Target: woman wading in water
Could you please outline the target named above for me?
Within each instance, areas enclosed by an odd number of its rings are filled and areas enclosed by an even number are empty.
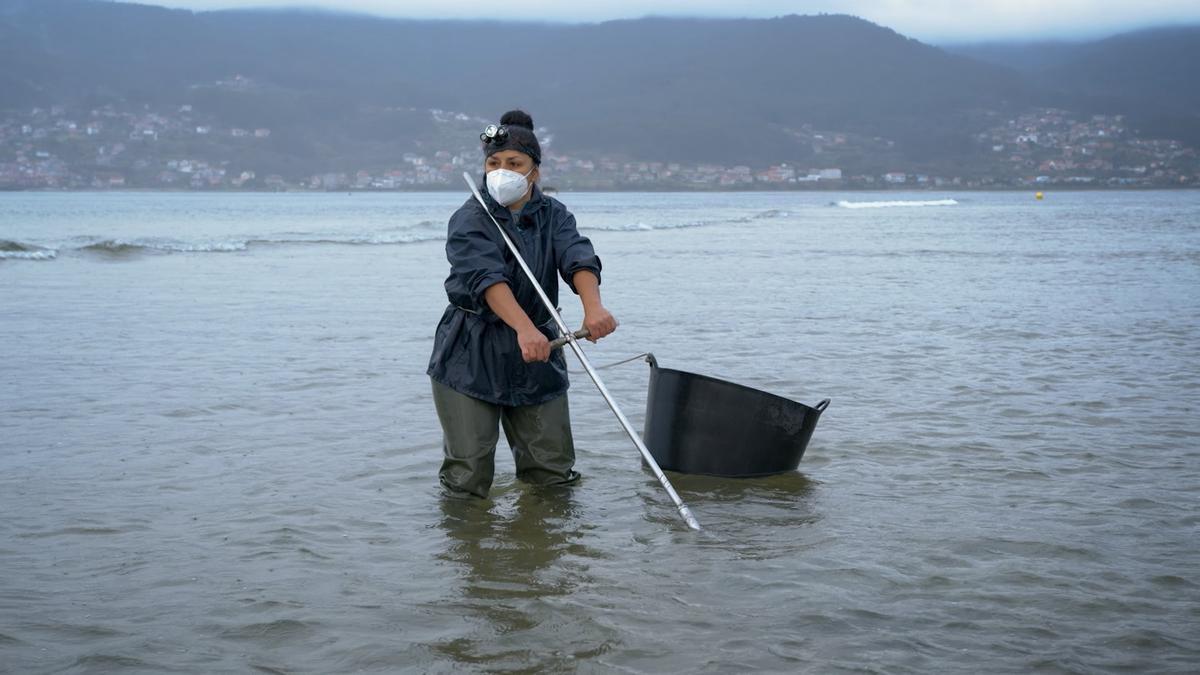
[[[554,321],[481,205],[472,197],[449,220],[446,254],[452,268],[445,282],[449,304],[438,325],[429,366],[434,402],[444,434],[444,458],[438,479],[450,495],[487,497],[493,478],[496,446],[501,426],[514,456],[517,478],[538,485],[570,484],[578,480],[566,393],[568,382],[563,350],[550,351],[549,339],[556,337]],[[574,217],[561,202],[542,193],[538,186],[541,151],[530,115],[518,110],[503,114],[499,126],[489,126],[482,135],[487,209],[506,230],[552,302],[558,305],[558,274],[580,298],[584,311],[583,326],[595,341],[613,332],[618,324],[601,302],[599,290],[601,264],[589,240],[578,232]]]

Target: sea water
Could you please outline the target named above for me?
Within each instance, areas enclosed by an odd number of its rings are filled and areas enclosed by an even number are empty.
[[[445,293],[444,223],[467,193],[421,194],[0,193],[0,200],[0,668],[4,672],[906,672],[1196,672],[1200,658],[1200,192],[1178,192],[970,193],[559,194],[603,257],[603,294],[621,329],[587,351],[596,365],[652,350],[663,366],[721,377],[808,403],[831,398],[798,472],[754,481],[669,475],[705,530],[690,533],[587,377],[576,373],[570,395],[582,483],[568,492],[540,492],[516,482],[503,440],[491,500],[463,503],[439,497],[440,432],[424,372]],[[601,373],[635,427],[644,419],[647,366],[637,361]],[[567,291],[563,309],[574,326],[582,312]]]

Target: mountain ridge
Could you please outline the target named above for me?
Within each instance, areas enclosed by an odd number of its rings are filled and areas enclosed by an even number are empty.
[[[420,144],[430,126],[411,115],[370,111],[442,108],[488,119],[511,107],[525,107],[552,129],[556,150],[622,158],[760,165],[821,160],[811,138],[817,129],[833,130],[884,143],[892,152],[860,153],[863,169],[884,170],[899,159],[912,164],[956,162],[972,151],[971,137],[1001,117],[1041,106],[1064,106],[1084,113],[1116,111],[1150,121],[1137,96],[1121,96],[1122,80],[1100,89],[1061,87],[1052,76],[1033,76],[1000,60],[932,46],[850,15],[785,16],[772,19],[682,19],[653,17],[588,24],[520,23],[386,19],[357,13],[250,9],[196,12],[145,5],[77,0],[0,0],[0,63],[0,110],[52,104],[98,105],[118,101],[153,104],[186,103],[209,108],[232,126],[265,126],[277,130],[270,141],[277,152],[302,158],[347,155],[372,142],[393,152]],[[1182,135],[1200,134],[1200,121],[1187,105],[1160,109],[1158,124]],[[212,85],[237,75],[255,84],[239,90]]]

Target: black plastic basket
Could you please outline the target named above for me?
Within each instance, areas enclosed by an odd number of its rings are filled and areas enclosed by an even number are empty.
[[[683,473],[735,477],[762,476],[797,470],[821,414],[831,401],[826,398],[812,407],[761,390],[703,375],[659,367],[655,358],[651,355],[646,358],[651,367],[643,441],[661,468]]]

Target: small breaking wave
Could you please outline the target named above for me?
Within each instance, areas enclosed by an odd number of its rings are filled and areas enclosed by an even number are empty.
[[[647,223],[643,221],[637,221],[625,223],[581,223],[578,227],[582,230],[611,231],[626,232],[664,230],[702,227],[725,224],[748,223],[759,220],[791,216],[790,212],[777,209],[770,209],[764,211],[734,218],[708,220],[665,222]]]
[[[646,231],[700,227],[713,224],[721,221],[687,221],[656,223],[648,223],[641,221],[623,223],[581,224],[578,228],[583,231],[602,231],[625,232]]]
[[[105,239],[74,248],[80,252],[118,256],[149,252],[165,253],[182,252],[228,252],[246,250],[246,241],[187,242],[171,240],[146,239],[142,240]]]
[[[768,219],[780,217],[786,217],[792,215],[789,211],[777,209],[770,209],[756,214],[752,216],[752,219],[758,220],[759,219]]]
[[[40,244],[0,239],[0,259],[52,260],[63,255],[92,256],[113,259],[128,258],[145,255],[188,253],[236,253],[259,247],[327,245],[354,246],[401,245],[445,240],[445,226],[428,220],[413,225],[366,233],[284,232],[203,240],[187,240],[164,237],[136,237],[128,238],[82,235],[68,239]],[[580,223],[580,230],[632,232],[691,228],[736,223],[748,223],[758,220],[789,216],[790,212],[772,209],[733,218],[705,220],[651,221]]]
[[[858,209],[877,208],[918,207],[941,206],[950,206],[959,204],[958,200],[950,199],[941,199],[939,200],[922,200],[904,201],[900,200],[886,201],[873,201],[855,202],[843,200],[834,203],[833,205],[840,208]]]
[[[346,236],[293,237],[249,239],[244,242],[245,246],[256,245],[326,244],[339,245],[391,245],[406,244],[444,240],[446,235],[441,232],[415,232],[409,231],[400,233]]]
[[[57,251],[54,249],[8,240],[0,239],[0,259],[46,260],[54,259],[57,255]]]
[[[77,237],[66,243],[57,244],[53,247],[0,239],[0,259],[51,260],[62,254],[94,255],[116,258],[147,254],[200,253],[226,253],[247,251],[251,246],[324,245],[348,245],[352,246],[397,245],[445,239],[444,234],[428,232],[403,232],[399,233],[352,235],[323,235],[237,238],[202,241],[187,241],[163,238],[121,238]]]

